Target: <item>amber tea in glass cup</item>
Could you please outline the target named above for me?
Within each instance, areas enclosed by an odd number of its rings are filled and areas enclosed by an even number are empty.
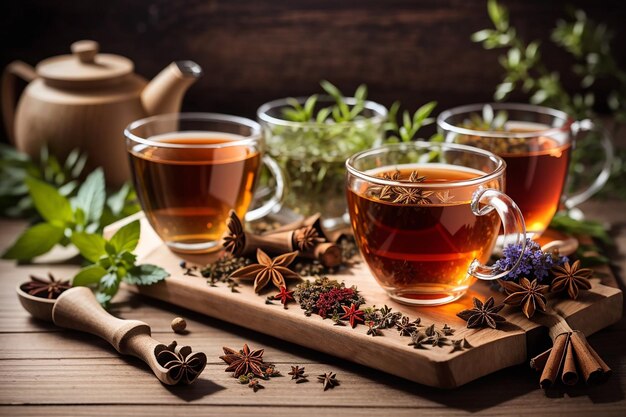
[[[506,164],[501,158],[487,151],[462,145],[424,142],[412,142],[389,145],[355,154],[347,162],[347,198],[350,217],[357,244],[374,277],[393,299],[404,303],[418,305],[437,305],[457,300],[474,281],[474,277],[489,280],[498,278],[511,271],[496,271],[493,267],[484,265],[491,255],[502,222],[508,242],[525,245],[524,220],[516,204],[503,191]]]
[[[536,237],[545,231],[562,202],[568,208],[574,207],[589,198],[605,184],[609,176],[613,151],[611,139],[603,133],[601,144],[605,154],[605,159],[602,169],[594,181],[587,189],[563,199],[575,136],[580,132],[596,129],[589,120],[575,121],[562,111],[534,105],[507,103],[493,103],[491,104],[476,104],[458,107],[442,112],[437,119],[438,128],[448,142],[470,145],[491,151],[504,159],[507,165],[506,191],[518,204],[524,216],[529,237]]]
[[[221,237],[225,230],[229,211],[233,208],[242,219],[253,220],[260,218],[279,207],[284,188],[282,175],[276,163],[270,158],[263,155],[263,141],[259,125],[254,121],[239,117],[210,113],[184,113],[154,116],[131,123],[125,131],[126,140],[134,183],[139,200],[148,220],[157,233],[172,250],[189,253],[207,252],[218,249]],[[249,212],[259,171],[264,162],[276,178],[276,188],[274,194],[264,205]]]

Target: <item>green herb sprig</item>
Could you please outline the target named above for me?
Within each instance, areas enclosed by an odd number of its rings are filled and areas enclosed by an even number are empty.
[[[286,206],[305,215],[323,211],[329,218],[341,216],[345,211],[344,183],[345,161],[352,154],[375,146],[381,142],[383,134],[382,121],[370,114],[366,108],[368,91],[365,85],[360,85],[349,99],[335,86],[327,81],[320,81],[324,95],[315,94],[303,100],[293,98],[287,99],[287,104],[278,110],[282,120],[293,123],[285,124],[278,123],[266,125],[268,153],[277,160],[289,179],[290,189],[285,202]]]
[[[582,235],[591,237],[595,241],[599,242],[604,246],[613,246],[614,243],[606,227],[603,223],[592,220],[580,220],[574,219],[565,212],[555,214],[550,224],[550,228],[574,235]],[[581,260],[581,264],[586,267],[602,265],[610,263],[610,259],[602,254],[603,250],[595,243],[579,244],[576,254],[577,258]]]
[[[351,106],[346,103],[346,99],[342,92],[334,85],[328,81],[322,80],[320,84],[324,91],[335,100],[335,105],[323,107],[316,111],[316,106],[318,103],[319,95],[315,94],[307,98],[302,106],[298,100],[291,98],[286,100],[292,108],[286,108],[282,109],[282,114],[285,120],[296,122],[312,122],[321,124],[326,123],[341,123],[353,121],[362,115],[367,97],[367,86],[362,84],[357,88],[354,94],[355,104]]]
[[[12,217],[25,217],[35,215],[35,208],[27,186],[25,182],[26,178],[32,178],[40,180],[56,187],[61,195],[68,196],[75,192],[79,184],[78,178],[84,170],[87,159],[86,155],[77,150],[71,151],[62,163],[54,155],[50,154],[46,146],[41,148],[39,160],[35,161],[27,155],[6,144],[0,144],[0,215]]]
[[[102,231],[103,227],[118,219],[138,210],[136,203],[128,206],[127,201],[134,196],[132,189],[129,185],[124,186],[116,193],[107,198],[104,175],[102,169],[95,169],[78,188],[75,196],[69,197],[60,189],[44,181],[28,176],[24,178],[24,183],[28,191],[32,204],[43,221],[35,224],[24,231],[10,248],[3,254],[3,258],[24,261],[30,260],[49,251],[57,244],[66,246],[73,242],[72,237],[75,232],[97,233]]]
[[[104,239],[101,235],[83,232],[75,232],[72,236],[72,241],[84,258],[92,264],[81,269],[73,279],[72,286],[87,286],[96,288],[96,297],[101,304],[107,305],[117,292],[122,281],[132,285],[151,285],[168,277],[169,273],[159,266],[148,264],[136,264],[136,257],[133,253],[138,243],[140,235],[140,222],[136,220],[119,229],[109,240]]]
[[[432,101],[427,103],[418,108],[412,116],[408,110],[400,111],[401,106],[400,102],[396,101],[392,105],[389,110],[388,119],[384,127],[387,134],[386,140],[390,143],[409,142],[415,139],[418,132],[423,127],[433,124],[435,120],[431,115],[438,102]],[[428,140],[439,142],[443,140],[440,134],[435,134]]]
[[[516,90],[520,90],[528,95],[531,103],[544,105],[560,109],[578,119],[597,116],[594,109],[597,99],[593,89],[598,81],[610,87],[606,103],[615,121],[614,134],[626,123],[626,69],[619,67],[611,49],[612,34],[605,24],[599,24],[588,18],[583,10],[575,10],[568,20],[560,19],[551,33],[551,40],[572,56],[572,73],[578,76],[579,92],[570,94],[564,86],[558,73],[548,68],[542,60],[540,40],[524,41],[510,23],[508,10],[495,0],[488,0],[488,13],[494,27],[478,31],[472,35],[472,40],[481,43],[485,49],[505,49],[506,53],[498,58],[505,72],[502,82],[495,88],[494,99],[503,100]],[[603,159],[603,151],[599,144],[598,134],[593,132],[577,140],[577,147],[573,153],[571,175],[573,188],[578,188],[592,181],[598,173],[588,167]],[[611,178],[601,193],[626,199],[626,149],[617,149]]]

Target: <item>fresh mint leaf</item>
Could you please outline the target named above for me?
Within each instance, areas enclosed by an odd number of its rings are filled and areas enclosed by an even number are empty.
[[[29,228],[20,235],[16,241],[2,256],[4,259],[23,260],[29,260],[45,253],[52,249],[55,245],[61,241],[64,236],[64,228],[48,223],[39,223]]]
[[[134,285],[151,285],[160,281],[168,277],[169,273],[161,267],[150,264],[142,264],[135,267],[128,271],[128,272],[124,279],[126,283]]]
[[[107,204],[111,211],[114,216],[118,216],[124,208],[127,199],[132,190],[131,184],[127,182],[116,192],[110,196],[107,200]]]
[[[58,190],[52,186],[42,181],[32,178],[26,178],[25,180],[35,207],[41,216],[46,220],[50,222],[60,222],[65,223],[73,220],[73,212],[69,200],[60,194]]]
[[[83,232],[74,232],[71,237],[71,241],[78,249],[83,257],[89,261],[95,263],[104,255],[106,255],[105,246],[106,240],[101,236],[97,234],[91,234]]]
[[[98,168],[88,175],[84,182],[79,189],[75,200],[74,200],[76,207],[81,208],[84,212],[89,222],[98,222],[101,218],[106,199],[106,191],[104,174],[102,168]]]
[[[103,276],[107,275],[107,271],[99,265],[95,264],[94,265],[90,265],[81,269],[75,277],[73,278],[72,283],[73,286],[86,286],[98,284]]]
[[[101,292],[100,291],[96,291],[95,295],[96,299],[101,305],[107,307],[110,302],[112,298],[112,296]]]
[[[102,276],[99,282],[101,289],[103,289],[105,293],[110,294],[115,287],[115,292],[112,293],[113,295],[116,291],[116,290],[119,285],[118,281],[118,277],[116,273],[108,272],[103,276]]]
[[[119,229],[113,236],[110,240],[111,245],[112,245],[116,252],[128,251],[132,252],[136,247],[138,243],[140,235],[140,224],[139,220],[135,220]]]
[[[127,251],[123,251],[119,256],[119,258],[126,268],[128,269],[132,268],[135,264],[136,260],[136,255],[135,255],[131,252]]]

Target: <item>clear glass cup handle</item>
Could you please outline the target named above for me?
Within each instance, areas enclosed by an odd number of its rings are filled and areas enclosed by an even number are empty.
[[[275,190],[272,196],[266,203],[259,207],[246,213],[245,218],[246,221],[255,221],[273,212],[277,212],[281,208],[285,191],[285,178],[281,168],[275,160],[268,155],[264,155],[262,159],[264,164],[266,165],[276,180]]]
[[[482,216],[487,214],[495,209],[499,215],[504,228],[505,246],[511,243],[521,245],[522,250],[519,257],[511,269],[503,271],[496,270],[493,266],[489,266],[482,264],[475,258],[468,268],[468,273],[477,278],[485,280],[493,280],[501,278],[519,266],[525,248],[526,240],[526,229],[524,219],[516,203],[507,195],[497,190],[488,188],[479,188],[474,194],[472,199],[471,206],[472,212],[477,216]]]
[[[609,179],[614,155],[614,149],[611,137],[606,130],[601,129],[602,137],[601,143],[605,153],[605,160],[601,171],[592,184],[586,189],[576,194],[565,199],[564,204],[567,209],[573,208],[590,198],[604,186]],[[574,136],[581,132],[587,132],[596,130],[600,130],[590,119],[573,122],[571,129]]]

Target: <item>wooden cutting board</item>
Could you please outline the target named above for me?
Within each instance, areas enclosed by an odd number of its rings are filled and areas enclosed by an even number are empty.
[[[456,317],[456,313],[472,306],[472,295],[484,299],[493,295],[497,300],[504,297],[481,283],[475,284],[467,295],[453,303],[436,307],[412,307],[393,302],[377,284],[364,263],[332,277],[349,285],[356,285],[366,300],[366,305],[388,306],[413,319],[419,317],[426,327],[433,323],[440,329],[445,323],[455,329],[452,339],[466,338],[474,348],[452,352],[450,346],[416,349],[408,345],[410,338],[401,336],[395,329],[382,330],[383,335],[375,337],[366,334],[366,326],[360,325],[353,329],[348,326],[335,326],[331,320],[314,315],[308,318],[296,303],[291,303],[286,311],[278,301],[273,305],[265,304],[266,296],[277,292],[270,288],[261,295],[254,294],[251,283],[245,282],[238,287],[239,292],[233,293],[224,283],[211,288],[204,278],[185,276],[179,265],[182,256],[169,251],[143,217],[141,237],[137,252],[139,262],[159,264],[170,272],[171,277],[156,285],[143,287],[128,287],[133,291],[294,343],[405,378],[412,381],[439,388],[453,388],[501,369],[526,362],[530,354],[538,353],[535,348],[546,342],[547,334],[541,326],[528,320],[518,310],[507,306],[500,313],[508,318],[508,323],[498,329],[467,329],[464,321]],[[615,280],[607,267],[601,272],[602,279],[594,278],[592,290],[582,293],[576,301],[559,299],[551,304],[557,312],[566,318],[571,327],[589,335],[618,321],[622,313],[622,292],[616,288]],[[186,261],[203,265],[210,261],[211,256],[185,256]],[[123,223],[117,223],[105,231],[108,236]]]

